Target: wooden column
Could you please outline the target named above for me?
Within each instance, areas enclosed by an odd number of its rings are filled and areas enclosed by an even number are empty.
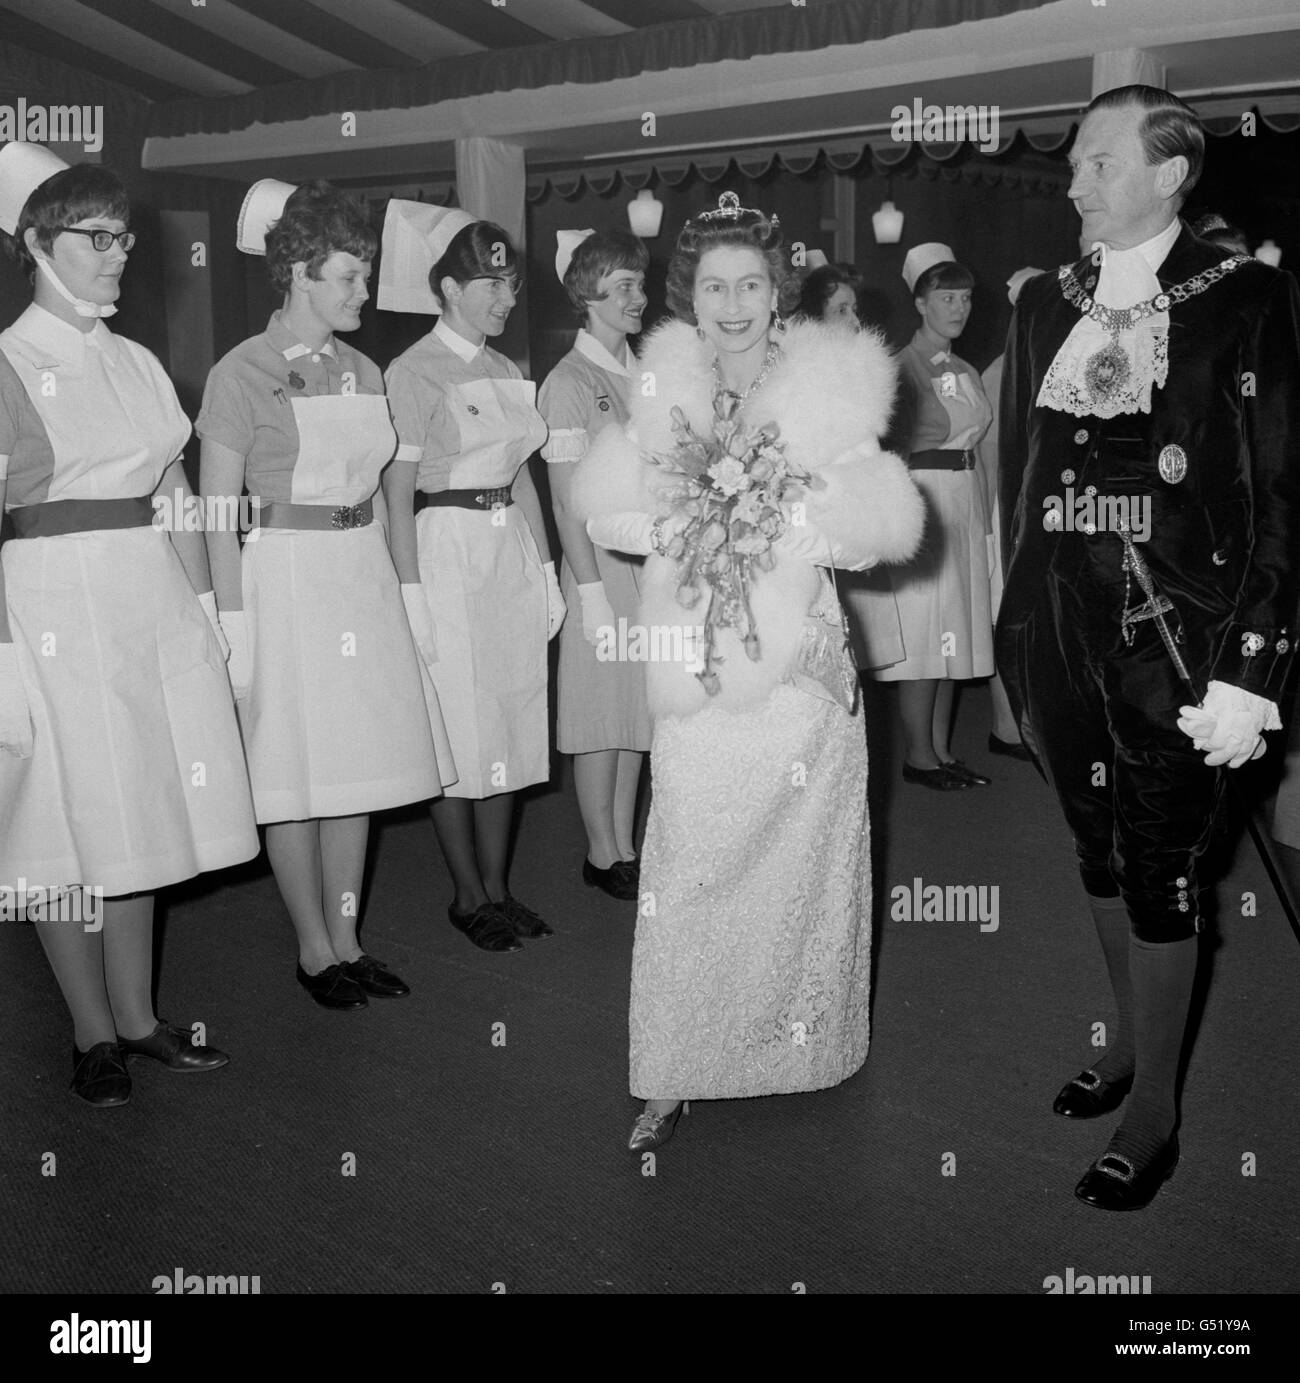
[[[1164,88],[1168,74],[1165,65],[1145,50],[1130,48],[1096,53],[1093,60],[1091,97],[1095,97],[1108,90],[1132,84],[1141,84]]]

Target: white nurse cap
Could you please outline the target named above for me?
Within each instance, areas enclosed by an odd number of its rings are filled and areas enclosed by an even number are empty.
[[[827,266],[828,258],[824,251],[817,249],[811,249],[806,252],[805,259],[805,267],[811,271]]]
[[[1035,267],[1027,267],[1017,270],[1007,281],[1009,303],[1014,307],[1017,302],[1024,285],[1028,280],[1045,272]]]
[[[955,257],[950,247],[940,242],[927,242],[913,247],[908,253],[904,261],[902,275],[909,290],[913,290],[917,281],[928,269],[938,264],[955,261]]]
[[[239,214],[237,233],[237,248],[245,253],[263,256],[266,252],[265,236],[267,232],[281,217],[288,199],[297,190],[295,185],[268,178],[255,182],[248,190]]]
[[[557,251],[555,259],[555,265],[558,278],[562,283],[578,246],[595,233],[592,228],[580,230],[562,229],[557,232]]]
[[[382,234],[380,267],[376,301],[378,309],[438,315],[444,308],[429,286],[429,275],[458,232],[480,220],[461,209],[399,199],[390,199],[386,208]]]
[[[42,145],[20,141],[16,141],[5,145],[0,151],[0,228],[11,236],[15,235],[21,212],[34,191],[55,174],[66,170],[70,165]]]

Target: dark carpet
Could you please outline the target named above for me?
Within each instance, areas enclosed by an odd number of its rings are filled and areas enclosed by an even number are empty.
[[[624,1147],[637,1107],[627,1094],[627,1002],[634,909],[581,884],[583,838],[566,762],[555,787],[523,801],[511,888],[559,933],[508,957],[479,953],[446,922],[449,886],[427,814],[411,809],[375,821],[363,943],[410,981],[414,995],[341,1016],[317,1008],[295,982],[292,930],[264,865],[173,889],[165,900],[158,1012],[178,1022],[204,1021],[210,1041],[233,1056],[223,1072],[186,1078],[136,1060],[131,1104],[98,1112],[68,1094],[70,1026],[32,927],[8,923],[2,933],[8,987],[0,1068],[5,1133],[0,1145],[0,1289],[11,1292],[148,1292],[156,1275],[257,1275],[262,1293],[492,1292],[535,1293],[790,1293],[794,1292],[1040,1293],[1051,1274],[1150,1275],[1154,1293],[1292,1291],[1300,1282],[1300,1215],[1296,1194],[1296,1050],[1300,1035],[1300,953],[1249,845],[1238,845],[1222,887],[1217,935],[1201,947],[1208,988],[1185,1084],[1181,1167],[1148,1211],[1110,1215],[1076,1202],[1071,1191],[1119,1116],[1077,1125],[1051,1115],[1055,1090],[1090,1060],[1092,1024],[1112,1021],[1106,977],[1055,802],[1030,766],[984,754],[989,702],[981,689],[965,696],[956,750],[995,779],[994,787],[944,796],[899,782],[887,690],[871,689],[877,935],[872,1052],[862,1072],[836,1089],[815,1094],[696,1104],[650,1169]],[[892,920],[891,888],[914,880],[999,889],[996,931],[965,922]],[[1245,892],[1257,895],[1257,916],[1241,916]]]

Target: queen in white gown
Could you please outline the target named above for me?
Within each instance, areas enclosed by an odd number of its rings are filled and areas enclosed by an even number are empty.
[[[867,1055],[871,911],[866,739],[861,711],[851,713],[799,674],[802,635],[809,614],[840,618],[825,566],[853,569],[908,559],[920,539],[924,505],[902,462],[878,447],[894,400],[895,366],[880,340],[867,332],[852,338],[814,322],[780,329],[777,302],[786,271],[778,223],[726,196],[718,209],[686,223],[668,272],[669,304],[677,318],[646,338],[637,373],[654,387],[634,390],[630,423],[604,431],[577,470],[574,495],[594,542],[619,551],[647,553],[640,612],[645,650],[655,651],[654,630],[698,627],[706,608],[682,609],[674,539],[687,522],[668,493],[670,478],[648,458],[674,453],[673,411],[679,408],[699,436],[709,437],[718,399],[753,427],[776,422],[789,462],[821,478],[782,509],[787,523],[773,550],[775,565],[754,575],[750,603],[762,655],[752,661],[731,629],[717,632],[719,690],[710,696],[699,676],[699,657],[647,662],[653,797],[644,846],[630,1009],[630,1086],[647,1103],[629,1144],[638,1151],[667,1141],[684,1101],[810,1091],[838,1084],[859,1068]]]

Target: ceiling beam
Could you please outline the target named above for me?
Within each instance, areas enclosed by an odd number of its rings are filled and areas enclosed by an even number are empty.
[[[82,45],[60,33],[11,12],[5,12],[2,20],[4,41],[115,83],[151,100],[185,99],[194,96],[193,92]]]
[[[409,53],[392,47],[367,32],[339,19],[305,0],[224,0],[229,4],[286,33],[359,67],[377,69],[399,69],[420,65],[420,60]]]
[[[489,49],[517,47],[556,41],[552,36],[527,24],[510,14],[506,5],[485,4],[483,0],[397,0],[403,7],[440,26]]]
[[[300,79],[302,74],[287,69],[190,23],[150,0],[75,0],[81,5],[208,68],[234,78],[252,87],[274,85]]]
[[[645,28],[651,25],[703,18],[717,18],[716,13],[691,0],[654,0],[653,5],[647,5],[644,0],[584,0],[588,5],[610,18],[636,29]]]

